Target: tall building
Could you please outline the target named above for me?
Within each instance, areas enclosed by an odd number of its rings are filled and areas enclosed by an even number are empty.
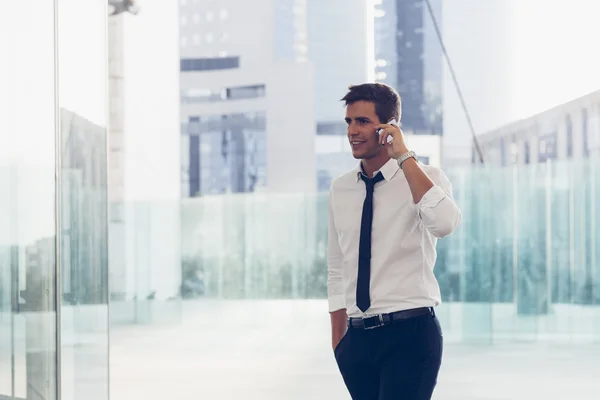
[[[510,0],[491,0],[484,2],[474,2],[470,0],[376,0],[375,20],[376,77],[379,81],[387,83],[396,88],[403,97],[402,127],[406,134],[438,136],[427,139],[430,144],[437,141],[433,154],[425,155],[438,159],[444,167],[469,164],[471,159],[472,134],[452,76],[439,41],[429,5],[438,27],[458,81],[476,134],[484,132],[507,123],[515,116],[512,93],[514,89],[513,56],[511,52],[514,41],[514,2]]]
[[[478,139],[482,149],[485,163],[496,167],[521,166],[552,161],[578,160],[600,156],[600,91],[596,91],[589,94],[521,120],[513,122],[480,135]]]
[[[388,0],[378,0],[375,6],[375,37],[376,79],[395,88],[402,97],[402,126],[405,134],[428,135],[442,135],[443,129],[442,94],[442,49],[436,34],[435,27],[425,0],[408,0],[404,1]],[[432,11],[441,29],[442,22],[442,0],[431,0]]]
[[[318,129],[318,135],[340,134],[345,132],[344,112],[340,105],[340,99],[346,92],[349,85],[362,83],[374,80],[373,9],[370,0],[308,0],[307,20],[308,24],[308,58],[315,68],[315,113]]]
[[[307,48],[306,0],[260,0],[245,2],[230,0],[215,2],[194,2],[185,0],[180,2],[180,59],[181,143],[182,165],[181,192],[184,197],[212,194],[266,190],[274,192],[311,191],[315,188],[315,135],[313,67],[306,59]]]
[[[327,191],[332,180],[356,165],[356,161],[352,157],[346,134],[346,124],[344,120],[344,110],[340,101],[350,85],[374,81],[373,8],[370,0],[308,0],[308,59],[315,67],[315,113],[317,129],[316,145],[315,149],[317,158],[317,186],[320,191]]]
[[[397,90],[402,99],[401,125],[409,145],[416,151],[421,162],[438,166],[441,164],[442,156],[443,113],[442,104],[443,76],[443,52],[437,36],[435,24],[425,0],[376,0],[374,11],[375,75],[376,81],[388,84]],[[430,0],[430,4],[435,20],[441,30],[442,24],[442,0]]]

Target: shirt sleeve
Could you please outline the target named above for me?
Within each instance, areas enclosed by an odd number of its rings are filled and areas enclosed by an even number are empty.
[[[453,199],[452,186],[446,175],[439,169],[435,168],[428,171],[428,175],[435,185],[425,194],[417,205],[419,215],[427,230],[433,235],[438,238],[446,237],[455,231],[461,222],[461,211]]]
[[[333,312],[342,309],[346,308],[345,301],[343,283],[343,254],[339,244],[337,231],[335,225],[333,210],[333,185],[329,192],[328,211],[328,254],[327,258],[328,272],[327,288],[328,294],[329,312]]]

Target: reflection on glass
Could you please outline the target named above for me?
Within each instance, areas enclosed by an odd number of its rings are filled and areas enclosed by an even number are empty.
[[[63,146],[61,182],[61,201],[62,297],[62,391],[63,399],[77,399],[83,396],[89,399],[108,399],[108,292],[107,274],[106,159],[106,129],[64,109],[61,112],[61,127]]]
[[[21,399],[56,399],[56,376],[55,241],[55,143],[54,72],[54,2],[35,0],[27,3],[13,2],[3,4],[0,16],[0,52],[3,60],[0,67],[0,314],[0,397],[6,396]],[[5,38],[19,38],[18,45],[13,41]],[[31,7],[35,8],[35,13],[30,13]]]
[[[61,267],[61,380],[61,400],[108,400],[108,278],[107,157],[107,79],[106,5],[101,2],[82,2],[75,0],[57,0],[59,16],[58,35],[59,105],[61,152],[60,167],[60,198],[59,239]]]

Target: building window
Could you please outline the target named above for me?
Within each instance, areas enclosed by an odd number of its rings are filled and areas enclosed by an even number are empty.
[[[222,57],[218,58],[208,58],[186,59],[180,59],[180,69],[182,72],[197,71],[203,71],[218,70],[239,68],[240,64],[239,57]]]
[[[265,97],[266,89],[264,84],[258,84],[260,85],[242,86],[230,87],[224,88],[214,91],[207,89],[191,89],[186,91],[182,91],[181,96],[181,102],[186,104],[208,102],[227,101],[232,100],[249,99]],[[252,119],[249,115],[248,119]]]
[[[589,155],[589,151],[588,130],[588,113],[587,109],[583,109],[582,114],[582,139],[583,153],[584,157],[588,157]]]
[[[567,158],[572,158],[573,148],[573,140],[572,123],[570,115],[567,115],[566,120],[566,128],[567,150]]]
[[[516,136],[513,136],[510,143],[509,150],[509,164],[512,165],[517,164],[519,159],[518,154],[518,147],[517,140]]]
[[[499,145],[500,149],[500,163],[502,167],[506,166],[506,147],[505,138],[501,136]]]
[[[265,84],[261,85],[245,86],[226,88],[226,98],[230,100],[241,99],[247,99],[263,97],[265,96]]]
[[[552,133],[539,137],[539,146],[538,150],[539,156],[539,162],[544,162],[547,160],[551,160],[556,158],[557,145],[556,144],[556,133]]]

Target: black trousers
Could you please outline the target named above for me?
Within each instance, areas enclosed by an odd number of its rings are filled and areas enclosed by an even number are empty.
[[[349,327],[345,335],[334,350],[335,357],[346,386],[353,400],[430,400],[435,387],[443,353],[443,340],[441,328],[437,318],[433,313],[402,320],[395,321],[391,324],[368,330]]]

